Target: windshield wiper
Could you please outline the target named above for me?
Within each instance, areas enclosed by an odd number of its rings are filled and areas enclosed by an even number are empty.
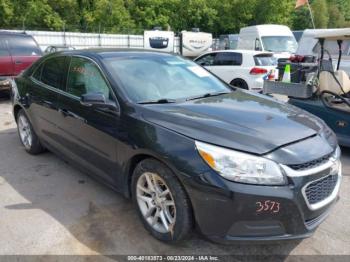
[[[210,97],[217,96],[224,94],[227,94],[231,92],[217,92],[215,93],[206,93],[206,94],[194,97],[193,97],[186,99],[186,101],[195,100],[197,99]]]
[[[174,99],[170,99],[163,98],[161,99],[155,100],[143,101],[137,103],[139,104],[161,104],[174,103],[178,102]]]

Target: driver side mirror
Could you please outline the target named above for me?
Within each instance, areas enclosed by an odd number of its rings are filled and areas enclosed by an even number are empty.
[[[113,102],[107,101],[103,93],[88,93],[87,94],[83,94],[81,97],[80,102],[82,105],[90,107],[93,106],[102,109],[102,108],[107,109],[111,109],[111,110],[119,112],[119,110],[115,102]]]
[[[83,94],[81,97],[81,104],[86,106],[90,106],[97,105],[97,106],[106,104],[106,100],[104,95],[101,93],[86,93],[88,94]]]

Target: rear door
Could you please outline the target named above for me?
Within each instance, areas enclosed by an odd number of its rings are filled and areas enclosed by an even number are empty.
[[[32,37],[26,36],[17,35],[13,35],[8,38],[8,42],[9,50],[12,56],[13,66],[13,75],[17,75],[30,66],[35,61],[42,56],[42,52]]]
[[[208,70],[211,71],[211,67],[214,65],[214,61],[215,59],[216,53],[210,53],[205,55],[204,55],[196,59],[195,62],[201,66],[202,66]]]
[[[117,105],[117,101],[104,75],[96,63],[88,58],[73,56],[70,63],[67,82],[66,92],[59,97],[59,110],[61,114],[59,118],[59,140],[62,147],[60,151],[65,153],[68,157],[79,163],[83,167],[88,169],[105,180],[112,183],[115,182],[117,169],[116,167],[117,155],[117,140],[114,136],[118,133],[119,121],[119,114],[114,111],[109,109],[83,105],[81,103],[81,96],[90,93],[101,93],[105,96],[106,100]]]
[[[5,37],[2,39],[0,39],[0,77],[3,76],[12,76],[14,71],[12,59],[10,53],[8,49],[8,46],[6,38]]]
[[[63,56],[58,56],[49,58],[42,62],[30,78],[30,86],[27,90],[27,97],[30,102],[30,106],[28,110],[30,110],[31,121],[38,135],[53,147],[59,148],[60,144],[58,139],[57,122],[60,116],[58,109],[58,97],[64,88],[66,81],[67,57]]]
[[[242,62],[242,54],[237,52],[218,52],[215,58],[214,64],[211,68],[211,71],[225,82],[229,83],[234,79],[240,76],[241,72],[240,73]]]

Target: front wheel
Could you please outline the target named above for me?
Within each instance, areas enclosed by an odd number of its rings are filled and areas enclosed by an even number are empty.
[[[151,159],[146,159],[139,163],[135,169],[133,175],[132,183],[133,193],[133,199],[139,215],[146,229],[156,238],[162,241],[175,242],[186,238],[192,229],[192,212],[190,202],[182,186],[171,170],[158,161]]]
[[[21,143],[22,143],[25,148],[26,151],[31,154],[38,154],[44,151],[44,149],[40,142],[38,137],[33,129],[31,124],[23,109],[21,109],[18,113],[16,118],[18,131]]]

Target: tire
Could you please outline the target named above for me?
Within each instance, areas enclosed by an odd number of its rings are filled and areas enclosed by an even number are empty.
[[[22,144],[27,152],[34,155],[41,153],[44,151],[44,147],[41,145],[40,141],[33,128],[28,118],[23,109],[21,109],[17,114],[16,120],[19,137]]]
[[[237,87],[242,89],[249,90],[248,84],[242,79],[235,79],[231,81],[230,85]]]
[[[133,201],[139,216],[147,230],[157,239],[166,242],[176,242],[185,239],[191,232],[193,225],[192,209],[189,199],[177,178],[170,169],[160,162],[153,159],[145,159],[138,164],[133,172],[132,181],[132,191]],[[170,191],[166,195],[166,187]],[[158,189],[152,191],[152,187]],[[168,223],[168,229],[164,226]],[[147,182],[150,181],[151,187]],[[163,192],[164,196],[159,192]]]

